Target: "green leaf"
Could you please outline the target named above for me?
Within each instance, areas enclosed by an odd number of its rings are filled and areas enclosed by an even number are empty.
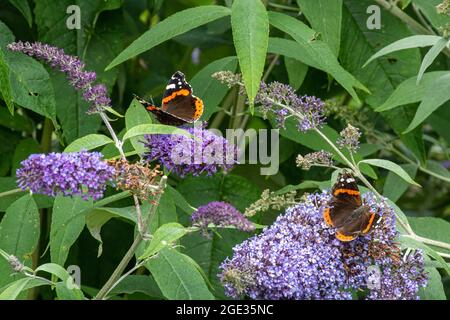
[[[363,163],[367,163],[367,164],[383,168],[393,172],[404,180],[409,183],[420,187],[420,185],[413,180],[409,175],[402,167],[391,161],[382,159],[364,159],[366,160],[362,160],[357,164]]]
[[[57,282],[55,286],[56,291],[58,299],[59,300],[85,300],[85,298],[82,291],[76,287],[72,289],[69,288],[67,283],[65,282]],[[70,285],[74,286],[73,281],[70,278],[69,281],[72,281]]]
[[[21,292],[27,289],[29,289],[38,286],[47,285],[49,284],[45,281],[41,279],[35,279],[31,278],[27,277],[29,278],[24,278],[17,280],[13,282],[0,293],[0,300],[14,300],[18,297]]]
[[[417,235],[447,243],[450,243],[450,223],[444,219],[433,217],[408,217],[408,221],[409,221],[412,228]],[[450,254],[450,250],[434,247],[436,246],[428,245],[432,248],[439,251]]]
[[[59,265],[54,263],[47,263],[42,265],[41,265],[37,268],[34,270],[36,274],[40,271],[43,271],[51,274],[56,276],[60,279],[64,281],[67,281],[70,277],[70,276],[66,269]]]
[[[419,84],[421,80],[424,73],[437,57],[441,51],[445,48],[449,40],[445,38],[441,38],[440,40],[435,43],[427,53],[424,58],[421,65],[417,78],[417,84]]]
[[[404,194],[410,185],[406,182],[396,174],[392,172],[389,172],[383,189],[383,195],[395,202]],[[417,165],[413,164],[406,164],[401,166],[408,174],[410,176],[413,178],[415,177],[417,170]]]
[[[63,281],[56,283],[55,288],[56,288],[57,296],[59,300],[84,300],[84,296],[82,292],[76,285],[73,279],[68,272],[68,271],[61,266],[57,264],[51,263],[47,263],[42,265],[35,269],[35,273],[42,271],[47,272],[58,278]]]
[[[392,43],[380,50],[369,58],[363,66],[363,68],[367,66],[370,62],[382,56],[398,51],[407,49],[425,47],[429,46],[433,46],[439,42],[443,37],[432,35],[415,35],[398,40]]]
[[[341,32],[342,12],[342,0],[329,1],[325,0],[310,1],[306,0],[297,0],[298,5],[310,23],[313,29],[320,33],[321,39],[328,44],[337,58],[339,54]]]
[[[75,242],[83,230],[85,223],[85,214],[92,206],[92,201],[85,201],[78,197],[65,197],[61,195],[56,197],[53,209],[50,236],[50,252],[51,262],[64,266],[71,247]]]
[[[129,130],[137,125],[150,124],[153,122],[147,110],[135,99],[133,99],[125,114],[125,119],[126,129]],[[140,142],[140,138],[136,137],[130,139],[131,143],[138,154],[142,154],[145,150],[142,142]]]
[[[417,76],[412,77],[400,83],[394,91],[384,103],[374,111],[380,112],[388,110],[404,105],[415,103],[421,101],[425,95],[427,90],[432,84],[435,81],[442,76],[450,74],[448,71],[432,71],[424,74],[421,82],[417,85]]]
[[[413,49],[396,52],[374,61],[364,69],[361,65],[381,48],[396,40],[411,36],[411,30],[397,18],[384,9],[381,10],[383,26],[382,30],[368,30],[367,25],[367,7],[374,4],[372,0],[344,0],[340,58],[343,67],[351,73],[369,88],[371,94],[364,97],[367,104],[374,109],[379,107],[401,82],[417,74],[421,61],[420,49]],[[421,130],[416,130],[406,135],[402,134],[411,121],[414,115],[414,109],[406,106],[380,114],[386,122],[398,135],[402,141],[414,154],[423,165],[426,161],[426,155]]]
[[[448,107],[449,103],[446,103],[446,107],[437,109],[435,112],[431,114],[427,121],[432,127],[447,143],[448,144],[450,144],[450,130],[447,129],[450,128],[450,108]]]
[[[214,290],[213,293],[219,299],[230,299],[225,295],[223,285],[217,275],[220,273],[219,267],[227,257],[231,257],[233,254],[233,247],[238,244],[241,243],[249,237],[248,233],[233,229],[218,229],[211,235],[211,239],[207,239],[199,233],[193,233],[187,235],[181,239],[182,252],[193,258],[203,270],[212,286]]]
[[[131,138],[148,134],[176,134],[185,136],[192,139],[194,137],[190,133],[183,129],[180,129],[176,127],[167,125],[157,124],[143,124],[130,128],[125,134],[122,140],[124,141]]]
[[[0,212],[6,211],[10,205],[21,197],[30,193],[27,191],[22,191],[24,192],[19,192],[11,194],[6,196],[0,197]],[[9,191],[17,188],[17,184],[16,177],[0,177],[0,193]],[[39,209],[43,208],[47,208],[51,207],[53,203],[53,199],[45,195],[33,194],[32,197],[36,203]]]
[[[39,144],[35,139],[31,138],[28,138],[21,140],[17,146],[14,152],[12,163],[11,172],[15,173],[16,171],[20,166],[20,162],[26,159],[32,154],[40,153],[41,152],[41,148]]]
[[[167,185],[165,191],[166,193],[170,194],[170,196],[173,200],[176,206],[186,213],[186,214],[191,215],[196,209],[190,205],[187,201],[179,191],[173,187],[169,185]]]
[[[208,289],[201,274],[193,263],[193,260],[181,253],[173,249],[166,248],[161,250],[156,258],[150,260],[146,265],[154,278],[165,297],[172,300],[211,300],[215,298]]]
[[[155,215],[150,219],[149,224],[149,229],[152,234],[160,227],[165,224],[178,221],[178,218],[174,199],[172,198],[172,194],[164,192],[160,199],[158,207]],[[142,215],[147,216],[149,211],[152,206],[148,205],[147,212]]]
[[[90,134],[76,140],[71,143],[65,148],[64,152],[68,153],[69,152],[78,152],[84,149],[87,150],[91,150],[114,142],[112,139],[102,134]]]
[[[421,300],[446,300],[445,290],[443,285],[441,276],[439,272],[436,268],[432,267],[425,267],[425,271],[427,274],[427,287],[419,289],[419,295]],[[428,256],[426,260],[429,260]]]
[[[308,27],[299,20],[282,13],[269,12],[269,16],[271,25],[280,30],[290,35],[296,41],[296,45],[289,44],[290,40],[280,39],[271,39],[272,44],[268,51],[277,51],[282,54],[297,59],[302,62],[324,71],[333,76],[340,85],[347,90],[356,101],[360,100],[354,88],[356,88],[367,91],[364,85],[362,84],[341,66],[328,45],[324,42],[317,39],[312,41],[316,32]],[[283,52],[279,52],[280,48]]]
[[[3,126],[15,131],[30,133],[34,130],[33,126],[33,122],[30,118],[25,115],[23,115],[16,113],[13,116],[8,108],[0,107],[0,126]],[[0,83],[1,85],[1,80]]]
[[[148,246],[145,250],[143,254],[138,259],[145,259],[156,254],[161,250],[167,247],[170,247],[172,243],[179,239],[188,233],[188,229],[178,223],[167,223],[158,228],[153,235],[151,240]]]
[[[309,189],[317,189],[321,190],[330,188],[330,181],[315,181],[307,180],[295,185],[287,185],[280,189],[274,192],[277,195],[279,195],[287,193],[291,191]]]
[[[419,125],[436,110],[442,105],[450,99],[450,86],[449,82],[450,78],[450,74],[446,74],[435,81],[428,86],[425,94],[420,104],[412,121],[404,133],[409,132],[414,129]]]
[[[234,0],[231,10],[231,23],[233,36],[233,40],[237,55],[245,87],[249,101],[252,114],[253,112],[253,103],[260,86],[260,82],[263,74],[268,45],[269,33],[269,22],[267,13],[265,8],[261,1]]]
[[[295,90],[298,90],[306,77],[309,68],[308,65],[307,65],[303,63],[298,60],[285,56],[284,59],[286,70],[288,75],[289,83]]]
[[[177,190],[195,207],[205,204],[212,201],[223,201],[228,202],[235,206],[238,210],[242,211],[252,203],[256,201],[259,197],[261,192],[256,184],[249,180],[243,177],[235,175],[228,174],[223,177],[217,176],[207,177],[203,176],[197,177],[188,177],[181,181],[177,186]]]
[[[30,193],[24,195],[13,203],[7,210],[0,223],[0,248],[10,255],[14,255],[23,263],[27,266],[31,266],[31,257],[38,243],[40,231],[40,221],[38,209]],[[11,277],[12,270],[6,260],[0,259],[0,284],[0,288],[11,281],[15,280],[20,276]]]
[[[190,83],[193,88],[194,93],[203,100],[205,107],[201,120],[206,121],[210,118],[213,113],[220,110],[219,105],[228,91],[228,87],[210,76],[214,73],[220,71],[228,71],[235,72],[237,67],[237,60],[235,56],[227,57],[212,62],[201,70],[191,79]]]
[[[157,24],[148,31],[143,34],[117,56],[114,59],[106,68],[105,70],[109,70],[127,60],[156,46],[161,43],[200,26],[230,14],[230,10],[228,8],[221,6],[210,5],[191,8],[175,13]]]
[[[33,19],[31,9],[29,5],[28,0],[10,0],[8,1],[12,4],[19,10],[26,20],[30,28],[32,27]]]
[[[0,93],[7,106],[10,113],[13,114],[14,110],[14,104],[11,85],[9,79],[10,72],[9,67],[5,60],[5,57],[3,53],[2,48],[0,48]],[[0,27],[2,23],[0,20]]]
[[[147,296],[158,299],[164,299],[164,297],[155,281],[151,276],[145,275],[129,275],[117,284],[117,286],[112,289],[109,295],[110,296],[118,294],[132,294],[137,292],[146,294]]]
[[[450,172],[446,168],[442,166],[442,164],[436,161],[432,160],[428,160],[426,165],[426,169],[442,177],[447,179],[448,182],[450,178]]]
[[[122,218],[136,224],[136,210],[134,206],[129,207],[121,208],[102,207],[96,208],[90,211],[86,215],[86,226],[91,234],[99,243],[97,257],[101,257],[103,248],[102,246],[103,242],[101,236],[101,230],[104,224],[112,218]]]

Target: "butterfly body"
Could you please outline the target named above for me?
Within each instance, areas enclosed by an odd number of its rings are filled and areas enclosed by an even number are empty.
[[[186,80],[184,74],[179,71],[173,74],[166,87],[163,96],[161,107],[156,106],[137,96],[134,97],[150,112],[153,113],[160,123],[170,125],[179,126],[188,123],[192,123],[198,120],[202,115],[204,106],[201,99],[192,94],[192,88]]]
[[[349,172],[344,172],[339,175],[337,180],[332,189],[332,197],[328,205],[324,210],[323,215],[326,223],[331,227],[336,228],[336,238],[345,242],[354,240],[360,235],[368,234],[374,225],[379,221],[378,217],[375,213],[371,212],[369,207],[363,204],[360,192],[357,186],[355,178]]]

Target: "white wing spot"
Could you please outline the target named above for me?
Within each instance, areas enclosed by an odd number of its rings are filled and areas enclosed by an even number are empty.
[[[167,85],[166,87],[167,91],[169,89],[175,89],[176,88],[175,84],[172,83],[172,84]]]

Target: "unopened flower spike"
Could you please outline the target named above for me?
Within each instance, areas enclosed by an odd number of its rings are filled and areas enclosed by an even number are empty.
[[[347,148],[350,152],[355,153],[359,148],[359,140],[361,136],[361,132],[360,132],[359,128],[355,127],[350,124],[348,124],[346,128],[340,132],[340,138],[337,142],[338,145],[342,148]]]
[[[316,166],[333,167],[333,163],[332,159],[333,155],[326,151],[322,150],[315,152],[304,155],[305,156],[299,155],[297,156],[296,161],[297,167],[301,167],[304,170],[309,170],[311,167]]]
[[[199,207],[191,216],[192,225],[200,227],[205,235],[208,235],[208,226],[211,224],[218,227],[222,227],[233,226],[240,230],[249,232],[255,230],[255,227],[253,223],[247,219],[234,207],[230,204],[225,202],[215,201]]]
[[[21,52],[37,59],[42,60],[47,63],[53,68],[59,67],[60,71],[66,74],[70,84],[77,90],[82,90],[84,100],[90,103],[90,107],[86,112],[90,114],[99,112],[106,108],[110,108],[111,101],[108,95],[106,86],[103,84],[93,84],[96,79],[96,73],[92,71],[85,71],[85,65],[78,57],[65,54],[64,50],[59,48],[38,42],[31,43],[19,41],[8,44],[7,47],[10,51]]]
[[[297,192],[294,190],[287,192],[283,194],[276,194],[275,192],[271,192],[268,188],[262,192],[260,199],[250,205],[245,211],[244,215],[250,217],[255,215],[259,212],[264,212],[270,209],[275,210],[280,210],[296,204],[299,200],[297,197]]]
[[[448,0],[443,0],[442,3],[438,4],[436,7],[437,12],[440,14],[446,15],[450,15],[450,1]]]
[[[314,128],[321,128],[325,122],[325,105],[322,100],[313,96],[298,96],[295,91],[291,86],[278,82],[273,82],[269,84],[262,82],[260,88],[254,102],[261,105],[260,110],[265,118],[269,112],[274,114],[279,128],[285,128],[285,122],[288,117],[294,116],[297,121],[297,129],[302,132],[305,132]]]

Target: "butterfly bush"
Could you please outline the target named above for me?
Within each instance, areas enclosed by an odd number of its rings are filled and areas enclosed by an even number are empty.
[[[305,132],[314,128],[319,128],[323,126],[325,122],[325,103],[319,98],[312,96],[298,96],[295,91],[291,86],[276,81],[268,84],[261,82],[259,90],[255,98],[255,103],[262,105],[260,111],[265,119],[270,111],[276,116],[277,127],[281,128],[285,128],[285,122],[288,116],[294,115],[297,120],[297,127],[301,132]],[[225,84],[229,87],[237,85],[243,86],[241,75],[233,73],[229,71],[221,71],[213,74],[212,77]]]
[[[207,124],[204,121],[200,126],[188,127],[182,127],[196,138],[194,139],[181,135],[158,134],[156,135],[145,135],[144,145],[148,151],[144,155],[145,161],[157,161],[168,170],[181,177],[191,174],[195,176],[202,174],[212,175],[221,170],[228,171],[237,163],[238,153],[237,147],[229,143],[225,138],[205,129]]]
[[[373,231],[350,242],[341,242],[335,238],[335,229],[327,227],[322,215],[331,195],[327,192],[307,195],[306,200],[289,209],[260,234],[249,239],[233,248],[233,256],[221,264],[219,277],[224,285],[227,296],[235,298],[245,296],[255,299],[352,299],[357,294],[367,292],[365,299],[418,299],[418,289],[427,285],[427,280],[422,252],[418,250],[408,255],[404,258],[395,240],[398,235],[395,225],[395,216],[392,208],[381,202],[377,202],[375,197],[369,193],[364,196],[364,201],[373,211],[383,217],[378,226]]]
[[[234,207],[226,202],[214,201],[202,206],[198,207],[197,211],[192,214],[191,219],[193,225],[201,228],[205,233],[209,224],[213,224],[220,227],[233,226],[240,230],[249,232],[255,230],[255,226],[252,222],[245,218],[245,216]]]
[[[319,128],[325,123],[325,103],[320,99],[313,96],[298,96],[293,88],[288,85],[278,82],[273,82],[267,85],[263,82],[260,86],[260,89],[255,99],[255,102],[261,104],[261,111],[265,117],[269,111],[273,112],[276,116],[277,123],[280,128],[284,128],[287,116],[294,113],[298,116],[297,121],[298,119],[297,127],[300,131],[305,132],[313,128]]]
[[[111,182],[115,172],[114,168],[110,166],[102,159],[103,155],[98,152],[94,152],[80,151],[82,152],[66,153],[33,154],[28,158],[21,162],[21,166],[16,172],[17,182],[19,187],[24,190],[30,190],[34,193],[42,194],[54,197],[60,194],[67,196],[81,196],[85,199],[91,198],[95,200],[102,198],[108,182]]]
[[[91,104],[91,105],[87,112],[89,113],[93,113],[97,112],[103,108],[110,107],[111,99],[108,97],[106,85],[102,84],[93,85],[96,78],[96,73],[91,71],[84,70],[85,65],[78,57],[65,54],[64,50],[62,49],[38,42],[32,43],[19,41],[8,44],[7,48],[12,51],[24,53],[32,57],[42,60],[47,63],[53,68],[59,67],[60,71],[67,74],[67,77],[71,85],[77,90],[83,90],[83,99]]]

